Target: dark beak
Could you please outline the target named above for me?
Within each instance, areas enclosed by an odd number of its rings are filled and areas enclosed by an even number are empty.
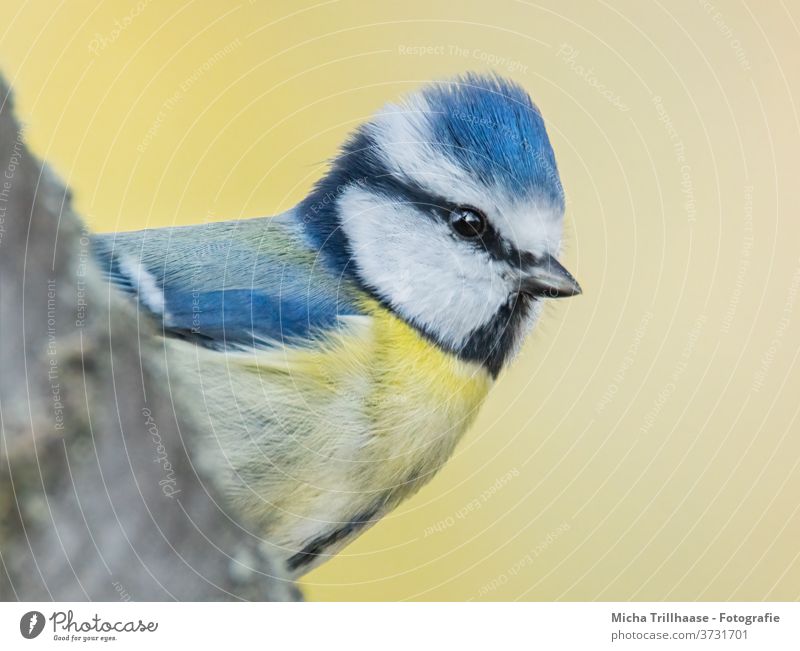
[[[534,264],[523,271],[520,283],[520,292],[534,297],[551,298],[558,298],[574,296],[583,293],[575,278],[552,256],[546,255]]]

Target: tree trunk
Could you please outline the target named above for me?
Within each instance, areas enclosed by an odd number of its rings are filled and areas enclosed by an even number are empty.
[[[191,418],[194,403],[202,398],[182,389],[179,377],[167,376],[158,339],[132,306],[103,281],[90,256],[85,227],[72,209],[69,192],[48,167],[35,159],[25,146],[24,133],[12,115],[11,98],[5,83],[0,80],[0,600],[217,600],[232,599],[283,600],[299,598],[299,592],[270,557],[268,549],[231,518],[211,483],[192,462],[192,441],[198,439]]]

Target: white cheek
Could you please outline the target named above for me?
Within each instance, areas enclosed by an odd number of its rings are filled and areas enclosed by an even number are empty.
[[[351,244],[355,263],[363,279],[400,313],[406,318],[420,325],[454,347],[461,345],[472,331],[488,322],[508,298],[511,283],[503,278],[500,267],[486,254],[475,250],[454,238],[446,225],[419,213],[413,206],[395,203],[356,187],[347,190],[340,199],[339,208],[343,228]]]

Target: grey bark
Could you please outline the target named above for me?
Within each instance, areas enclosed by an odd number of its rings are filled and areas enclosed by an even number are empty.
[[[85,228],[72,208],[69,192],[47,166],[36,160],[25,146],[24,132],[12,116],[11,98],[4,82],[0,79],[0,600],[220,600],[227,599],[288,600],[300,595],[262,545],[235,522],[203,473],[192,464],[192,441],[197,435],[190,414],[201,397],[182,390],[180,378],[166,376],[161,348],[148,323],[138,318],[134,308],[107,286],[90,258]]]

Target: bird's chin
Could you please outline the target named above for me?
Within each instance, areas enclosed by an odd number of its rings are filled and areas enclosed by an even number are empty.
[[[525,321],[532,313],[537,303],[539,303],[540,297],[528,292],[518,291],[513,293],[509,296],[508,307],[511,314],[515,316],[518,323]]]
[[[516,291],[511,294],[509,298],[509,304],[514,305],[517,309],[526,307],[537,301],[540,297],[531,292],[521,291]]]

